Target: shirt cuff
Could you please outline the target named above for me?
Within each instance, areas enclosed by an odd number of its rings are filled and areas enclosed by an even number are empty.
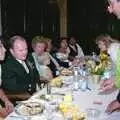
[[[69,66],[72,66],[72,62],[69,61]]]

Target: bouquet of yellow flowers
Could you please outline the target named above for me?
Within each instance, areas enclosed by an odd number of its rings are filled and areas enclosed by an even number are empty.
[[[108,69],[111,68],[112,64],[111,60],[108,53],[106,52],[108,51],[101,51],[99,57],[100,57],[100,61],[104,68],[104,69]]]
[[[88,61],[87,62],[88,67],[89,65],[88,69],[89,67],[89,72],[96,75],[103,75],[103,74],[106,69],[111,67],[111,62],[108,54],[107,51],[101,51],[99,57],[99,61],[90,60]]]

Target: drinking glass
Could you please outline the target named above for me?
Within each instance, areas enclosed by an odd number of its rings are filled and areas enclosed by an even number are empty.
[[[100,112],[101,111],[95,108],[88,108],[87,110],[86,108],[87,120],[99,120]]]

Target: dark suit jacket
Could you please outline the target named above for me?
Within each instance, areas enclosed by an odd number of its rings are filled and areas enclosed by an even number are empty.
[[[56,73],[58,70],[56,66],[52,60],[50,58],[50,64],[46,65],[51,69],[53,76],[54,77],[58,76]],[[59,59],[57,58],[55,53],[50,53],[51,56],[55,59],[56,59],[56,60],[61,67],[65,67],[68,68],[69,66],[68,62],[63,62]]]
[[[68,68],[69,67],[69,63],[67,62],[62,61],[58,58],[57,57],[56,53],[58,52],[54,53],[53,56],[59,64],[62,68],[63,67]]]
[[[70,51],[69,56],[69,60],[71,61],[75,60],[74,59],[78,54],[78,49],[76,45],[75,46],[76,52],[70,45],[69,47]]]
[[[27,73],[22,65],[23,64],[21,64],[11,55],[9,55],[5,61],[5,62],[2,66],[2,87],[5,91],[5,92],[14,94],[15,92],[15,94],[27,92],[31,93],[31,94],[36,91],[36,84],[39,80],[39,75],[35,66],[32,56],[28,56],[27,61],[26,59],[26,63],[29,69],[29,73]]]

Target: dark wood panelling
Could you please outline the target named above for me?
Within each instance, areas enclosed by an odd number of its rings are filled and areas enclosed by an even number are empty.
[[[33,0],[35,1],[29,0],[2,0],[2,19],[3,35],[8,37],[13,35],[14,34],[19,34],[26,37],[30,40],[31,40],[33,36],[38,35],[45,35],[54,38],[57,36],[59,36],[60,27],[59,16],[59,11],[58,7],[56,3],[51,4],[47,1],[49,0]]]

